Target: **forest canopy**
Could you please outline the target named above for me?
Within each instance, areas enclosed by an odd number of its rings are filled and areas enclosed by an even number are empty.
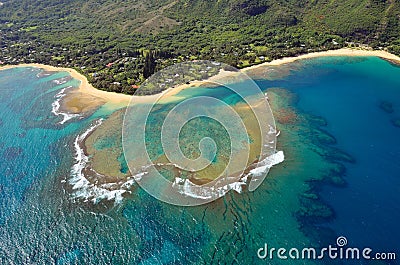
[[[300,0],[211,0],[207,1],[193,0],[143,0],[114,1],[110,0],[97,1],[93,0],[7,0],[0,5],[0,64],[41,63],[57,66],[73,67],[88,77],[89,81],[97,88],[112,91],[132,94],[143,81],[156,71],[177,62],[200,59],[220,61],[240,68],[287,56],[293,56],[308,52],[340,48],[344,46],[362,44],[377,49],[385,49],[400,55],[400,3],[396,0],[317,0],[310,1]]]

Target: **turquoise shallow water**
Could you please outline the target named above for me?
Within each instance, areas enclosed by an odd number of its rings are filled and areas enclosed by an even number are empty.
[[[397,223],[399,219],[399,177],[400,158],[399,137],[400,130],[393,122],[400,117],[400,69],[378,58],[338,58],[314,59],[295,63],[290,74],[278,80],[257,80],[261,87],[273,95],[279,95],[284,107],[297,114],[297,120],[291,123],[278,118],[278,126],[282,131],[277,148],[286,152],[286,161],[274,168],[262,186],[254,192],[238,194],[231,192],[224,198],[203,206],[188,208],[171,206],[157,201],[137,187],[121,204],[102,203],[95,205],[72,200],[70,187],[67,182],[73,162],[73,142],[76,136],[86,130],[95,119],[109,115],[109,110],[101,109],[88,118],[76,118],[59,125],[63,118],[52,113],[52,103],[63,88],[78,85],[75,80],[66,79],[64,84],[58,85],[52,80],[63,80],[69,75],[63,72],[40,77],[41,69],[23,68],[0,71],[0,153],[3,158],[0,163],[0,264],[222,264],[314,264],[310,261],[268,261],[257,259],[256,251],[266,243],[274,247],[321,246],[334,243],[338,235],[346,236],[351,246],[370,247],[378,251],[399,251],[398,240],[400,233]],[[195,93],[211,95],[216,92],[209,89],[201,89]],[[235,98],[225,98],[222,92],[215,95],[233,104]],[[359,260],[356,264],[371,264]],[[280,91],[269,88],[284,88]],[[181,93],[192,93],[188,90]]]
[[[67,73],[56,73],[46,77],[37,77],[41,70],[32,68],[17,68],[0,72],[0,89],[1,93],[0,104],[1,117],[0,136],[0,152],[3,158],[0,164],[0,171],[2,175],[0,179],[1,195],[0,223],[4,222],[7,217],[23,204],[28,192],[33,189],[43,177],[54,173],[57,167],[59,154],[55,152],[56,145],[63,146],[63,138],[76,131],[78,126],[62,126],[57,124],[63,119],[52,114],[52,104],[55,100],[55,96],[61,88],[78,84],[74,80],[70,80],[61,86],[57,86],[52,80],[69,77]]]

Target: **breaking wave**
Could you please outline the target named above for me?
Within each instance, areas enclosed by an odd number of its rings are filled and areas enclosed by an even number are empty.
[[[124,183],[106,183],[98,185],[90,182],[85,174],[85,170],[89,169],[89,156],[86,155],[83,145],[86,138],[103,123],[103,119],[98,119],[83,133],[77,136],[74,141],[75,159],[75,163],[71,169],[69,183],[74,191],[73,194],[73,199],[83,199],[85,202],[90,201],[96,204],[103,200],[111,201],[114,200],[116,205],[117,204],[123,201],[123,194],[128,193],[135,182],[135,178],[141,177],[144,173],[128,178]],[[97,178],[106,177],[92,170],[91,173],[95,174]]]
[[[54,96],[56,100],[52,103],[52,113],[56,116],[62,116],[63,118],[64,119],[57,124],[63,125],[68,121],[72,119],[81,116],[78,114],[73,114],[65,112],[60,111],[61,103],[60,103],[62,99],[66,96],[65,91],[72,88],[72,86],[70,86],[59,90],[61,91]]]

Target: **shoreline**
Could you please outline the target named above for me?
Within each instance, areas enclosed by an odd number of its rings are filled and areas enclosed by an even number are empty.
[[[169,88],[162,92],[157,94],[144,96],[133,96],[112,92],[103,91],[92,86],[84,75],[71,68],[58,67],[35,63],[27,63],[29,64],[8,65],[0,67],[0,70],[4,70],[19,67],[34,67],[43,69],[47,71],[64,71],[69,73],[71,77],[80,81],[81,83],[79,87],[76,91],[68,93],[68,95],[81,94],[95,97],[103,99],[106,103],[110,103],[120,105],[128,105],[130,101],[134,99],[138,103],[150,103],[162,98],[163,97],[173,97],[181,91],[191,87],[198,87],[208,83],[218,83],[219,80],[223,80],[229,78],[234,78],[236,72],[222,70],[216,75],[204,80],[196,80],[189,83],[191,84],[184,84]],[[293,57],[287,57],[256,65],[250,66],[242,69],[237,73],[246,73],[259,68],[271,66],[277,66],[292,63],[301,60],[322,57],[336,57],[340,56],[363,57],[379,57],[393,63],[400,63],[400,57],[383,50],[371,50],[347,48],[342,48],[337,50],[331,50],[319,52],[314,52]]]
[[[173,97],[180,92],[185,89],[193,87],[198,87],[210,83],[217,83],[222,80],[226,81],[226,79],[232,79],[241,74],[248,74],[248,72],[264,67],[273,66],[278,66],[295,62],[301,60],[323,57],[339,57],[343,56],[358,57],[378,57],[380,58],[396,64],[400,64],[400,57],[383,50],[371,50],[347,48],[343,48],[336,50],[331,50],[319,52],[314,52],[293,57],[287,57],[251,66],[241,69],[237,72],[222,70],[216,75],[204,80],[199,80],[191,81],[190,84],[184,84],[169,88],[162,92],[157,94],[145,96],[131,96],[138,103],[145,103],[154,102],[158,99],[166,97]]]
[[[290,63],[295,62],[299,60],[309,59],[321,57],[338,57],[342,56],[359,57],[377,57],[391,61],[396,63],[400,63],[400,57],[383,50],[370,50],[360,49],[346,48],[342,48],[337,50],[331,50],[319,52],[314,52],[293,57],[286,57],[279,59],[273,60],[273,61],[247,67],[242,69],[241,71],[244,72],[250,71],[256,69],[260,67],[271,66],[277,66]]]
[[[84,75],[80,73],[76,70],[72,68],[61,67],[57,67],[43,64],[33,63],[26,63],[28,64],[8,65],[0,67],[0,70],[4,70],[19,67],[34,67],[42,69],[46,71],[67,72],[69,73],[71,77],[81,82],[78,88],[75,92],[79,92],[87,95],[94,96],[106,100],[106,102],[115,103],[128,104],[131,98],[131,96],[124,94],[104,91],[96,88],[92,86]]]
[[[135,95],[131,96],[132,100],[135,100],[135,103],[144,103],[142,104],[157,102],[159,99],[163,103],[173,102],[174,100],[178,100],[182,97],[175,96],[180,92],[185,89],[194,87],[198,87],[202,86],[206,84],[218,84],[220,80],[228,79],[230,78],[234,78],[242,73],[241,71],[236,72],[228,71],[221,69],[219,73],[206,79],[202,80],[194,80],[187,84],[182,84],[171,87],[157,94],[152,95],[136,96]]]

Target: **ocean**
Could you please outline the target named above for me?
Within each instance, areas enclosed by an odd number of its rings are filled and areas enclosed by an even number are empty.
[[[100,192],[96,204],[77,193],[83,191],[73,189],[79,166],[86,158],[80,155],[76,143],[85,132],[104,121],[119,109],[101,108],[89,116],[68,115],[59,111],[59,102],[69,90],[79,86],[79,82],[73,79],[65,72],[48,72],[32,67],[16,68],[0,71],[0,153],[3,158],[0,162],[0,264],[398,264],[392,260],[382,262],[361,260],[318,260],[306,259],[290,260],[259,258],[256,252],[267,244],[271,248],[320,248],[335,244],[339,236],[346,237],[348,247],[371,248],[375,252],[399,252],[400,230],[397,225],[399,219],[400,165],[400,67],[375,57],[322,57],[298,61],[285,66],[266,67],[262,75],[253,76],[257,83],[268,95],[280,133],[277,149],[285,152],[285,161],[273,167],[262,185],[254,192],[244,191],[240,194],[233,191],[211,203],[194,207],[177,207],[158,201],[134,184],[131,193],[109,195]],[[188,89],[181,92],[181,96],[211,95],[210,89]]]

